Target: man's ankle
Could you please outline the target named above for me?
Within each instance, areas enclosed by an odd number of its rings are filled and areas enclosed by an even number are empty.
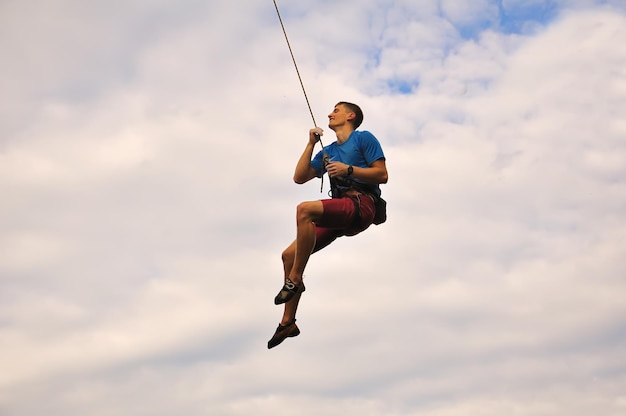
[[[290,275],[289,278],[295,285],[299,285],[301,284],[303,279],[302,276],[292,275]]]

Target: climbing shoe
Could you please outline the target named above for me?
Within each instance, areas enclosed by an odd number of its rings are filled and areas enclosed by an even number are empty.
[[[279,324],[279,325],[275,332],[273,336],[268,342],[268,350],[278,345],[283,342],[286,338],[298,336],[301,332],[295,323],[295,319],[291,323],[284,326]]]
[[[282,304],[287,302],[291,299],[299,292],[304,292],[305,290],[304,284],[297,285],[288,278],[286,278],[285,283],[283,287],[275,297],[274,302],[277,305]]]

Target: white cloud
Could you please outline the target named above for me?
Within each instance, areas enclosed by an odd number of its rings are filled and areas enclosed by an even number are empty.
[[[264,347],[281,314],[271,301],[281,281],[280,251],[294,238],[295,207],[299,200],[321,198],[318,181],[299,187],[291,183],[293,165],[302,150],[311,121],[271,3],[176,4],[164,1],[107,6],[59,4],[53,9],[6,1],[1,7],[4,55],[1,59],[0,219],[0,413],[21,416],[48,414],[293,414],[449,415],[476,414],[586,415],[623,413],[623,326],[624,212],[626,85],[623,15],[616,4],[561,12],[559,18],[529,35],[502,34],[496,27],[464,40],[453,24],[494,18],[488,4],[442,3],[445,20],[434,2],[377,2],[311,5],[280,3],[319,125],[337,100],[355,100],[366,110],[365,124],[384,144],[391,180],[382,190],[389,203],[389,222],[358,237],[341,239],[311,259],[298,321],[303,334],[268,352]],[[413,92],[400,94],[386,83],[395,79],[413,84]]]

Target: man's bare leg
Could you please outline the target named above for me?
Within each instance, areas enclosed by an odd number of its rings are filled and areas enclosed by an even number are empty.
[[[295,316],[304,286],[302,280],[304,269],[314,248],[316,238],[314,221],[322,215],[323,211],[323,205],[321,201],[316,201],[312,202],[305,202],[298,205],[297,212],[297,233],[296,240],[282,252],[282,258],[284,269],[284,276],[285,280],[289,279],[293,283],[298,286],[298,290],[292,296],[285,304],[283,315],[279,326],[274,335],[268,342],[268,349],[274,348],[281,343],[288,337],[294,337],[300,334],[300,330],[295,323]],[[280,299],[283,289],[276,298]]]
[[[314,221],[322,216],[323,212],[323,204],[320,200],[300,203],[297,208],[297,235],[295,243],[295,252],[293,264],[287,277],[296,285],[300,285],[302,281],[302,277],[307,263],[315,245],[315,228]]]
[[[288,278],[295,284],[300,286],[300,290],[285,304],[283,316],[281,324],[285,325],[294,321],[302,290],[302,278],[304,271],[306,265],[315,245],[315,226],[313,221],[318,218],[323,214],[323,205],[321,201],[313,201],[300,203],[297,208],[297,233],[296,240],[283,252],[282,257],[285,279]]]
[[[284,312],[280,324],[284,326],[294,321],[301,294],[301,290],[290,300],[284,304]],[[286,249],[285,249],[282,255],[282,259],[284,268],[284,277],[288,278],[293,267],[297,242],[295,241]]]

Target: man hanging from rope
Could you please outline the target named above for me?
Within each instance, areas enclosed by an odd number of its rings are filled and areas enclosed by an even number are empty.
[[[275,304],[284,304],[283,317],[275,333],[268,343],[268,349],[277,346],[287,338],[299,335],[300,331],[295,322],[296,312],[301,295],[306,290],[303,281],[303,274],[310,255],[324,248],[340,236],[353,236],[367,229],[373,223],[378,224],[386,220],[385,201],[380,198],[381,193],[379,185],[387,182],[388,176],[384,154],[380,144],[374,135],[367,131],[357,131],[363,120],[363,114],[358,105],[340,101],[329,115],[329,127],[336,135],[337,141],[323,148],[312,160],[313,148],[323,133],[322,129],[317,127],[310,130],[308,143],[295,168],[294,181],[299,184],[305,183],[316,177],[321,177],[326,171],[330,177],[332,198],[314,201],[303,202],[298,205],[296,214],[297,228],[296,240],[283,251],[282,258],[284,269],[284,285],[274,300]]]

